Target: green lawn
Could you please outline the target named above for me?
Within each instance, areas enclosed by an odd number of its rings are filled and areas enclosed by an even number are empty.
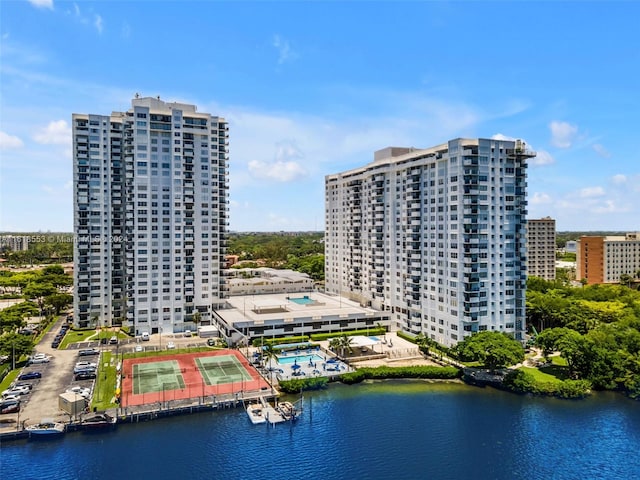
[[[554,356],[550,357],[550,360],[553,365],[563,366],[567,366],[568,364],[568,362],[563,357],[559,356]]]
[[[58,349],[66,349],[70,343],[81,342],[86,340],[90,337],[96,334],[96,330],[76,330],[70,329],[64,337]]]
[[[533,376],[537,382],[557,383],[561,380],[553,375],[544,372],[537,368],[525,367],[521,367],[522,370],[529,374]]]
[[[91,409],[104,410],[117,407],[117,403],[111,403],[115,396],[116,380],[116,366],[111,364],[112,356],[111,352],[105,351],[100,357],[100,363],[98,368],[98,372],[96,380],[96,387],[92,398]]]
[[[568,368],[563,365],[552,365],[538,368],[526,367],[520,367],[526,372],[532,375],[538,382],[549,382],[554,383],[569,379]]]

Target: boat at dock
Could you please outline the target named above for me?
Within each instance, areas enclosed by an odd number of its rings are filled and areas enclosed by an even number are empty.
[[[83,419],[80,425],[82,429],[87,430],[93,430],[106,429],[115,426],[117,419],[105,413],[100,413],[89,416]]]
[[[65,425],[62,423],[50,421],[43,421],[40,423],[28,426],[24,429],[29,433],[29,436],[32,436],[36,435],[40,436],[53,435],[59,435],[65,433]]]
[[[279,402],[277,405],[277,409],[285,420],[294,420],[298,417],[298,412],[295,406],[290,402]]]
[[[267,422],[265,415],[263,406],[259,404],[252,404],[248,405],[246,410],[250,420],[254,424],[259,424]]]

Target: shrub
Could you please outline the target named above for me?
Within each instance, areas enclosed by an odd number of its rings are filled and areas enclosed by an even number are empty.
[[[329,380],[325,377],[314,377],[314,378],[283,380],[279,382],[279,388],[282,392],[291,394],[292,393],[297,393],[303,390],[317,390],[325,388]]]
[[[430,379],[452,379],[459,378],[462,373],[460,369],[453,367],[419,366],[397,367],[388,367],[387,366],[371,368],[367,367],[358,369],[354,372],[346,373],[339,378],[341,382],[347,384],[353,384],[358,383],[366,379],[396,379],[407,378]]]

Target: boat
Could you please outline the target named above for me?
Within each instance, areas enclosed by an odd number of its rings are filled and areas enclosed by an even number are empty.
[[[295,406],[290,402],[281,402],[277,404],[277,408],[285,420],[297,419],[297,412]]]
[[[254,424],[259,424],[267,422],[264,414],[263,406],[259,404],[250,404],[246,410],[250,420]]]
[[[28,426],[25,429],[29,434],[30,437],[36,435],[40,436],[51,435],[59,435],[65,433],[65,425],[62,423],[50,421],[43,421],[40,423]]]
[[[81,423],[81,427],[85,430],[90,430],[103,429],[111,427],[116,424],[117,419],[105,413],[98,413],[87,417],[83,419]]]

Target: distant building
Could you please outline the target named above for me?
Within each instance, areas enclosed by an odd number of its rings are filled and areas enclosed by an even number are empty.
[[[570,240],[566,242],[565,247],[565,252],[570,253],[577,253],[577,241],[571,240]]]
[[[325,177],[325,267],[326,291],[351,298],[360,304],[390,313],[393,328],[415,335],[421,333],[443,345],[453,345],[476,332],[490,330],[511,333],[519,340],[524,340],[525,324],[526,255],[526,173],[528,160],[536,155],[520,140],[458,139],[426,149],[390,147],[375,152],[373,162],[358,168]]]
[[[527,275],[541,278],[547,280],[555,280],[556,276],[556,237],[555,220],[549,217],[539,219],[531,219],[527,221]]]
[[[29,241],[30,237],[26,235],[23,236],[19,235],[0,235],[0,249],[7,248],[12,251],[27,251],[29,247]]]
[[[227,269],[234,265],[238,263],[239,259],[239,255],[225,255],[224,259],[225,259],[225,268]]]
[[[620,236],[582,236],[577,243],[577,263],[576,268],[577,280],[586,279],[587,284],[614,283],[619,283],[622,275],[629,275],[635,279],[640,268],[640,231]]]
[[[257,268],[231,269],[225,271],[225,276],[228,287],[228,292],[230,296],[244,295],[252,295],[286,293],[305,292],[314,291],[314,281],[308,274],[286,269],[281,270],[265,267]]]
[[[72,118],[73,139],[74,231],[76,238],[74,253],[74,323],[81,327],[108,326],[120,322],[131,327],[135,333],[180,332],[186,329],[195,329],[192,318],[199,311],[203,325],[210,322],[213,309],[223,307],[225,295],[222,273],[227,238],[228,142],[228,125],[224,119],[198,110],[195,105],[163,102],[159,99],[135,97],[129,110],[108,115],[74,114]]]

